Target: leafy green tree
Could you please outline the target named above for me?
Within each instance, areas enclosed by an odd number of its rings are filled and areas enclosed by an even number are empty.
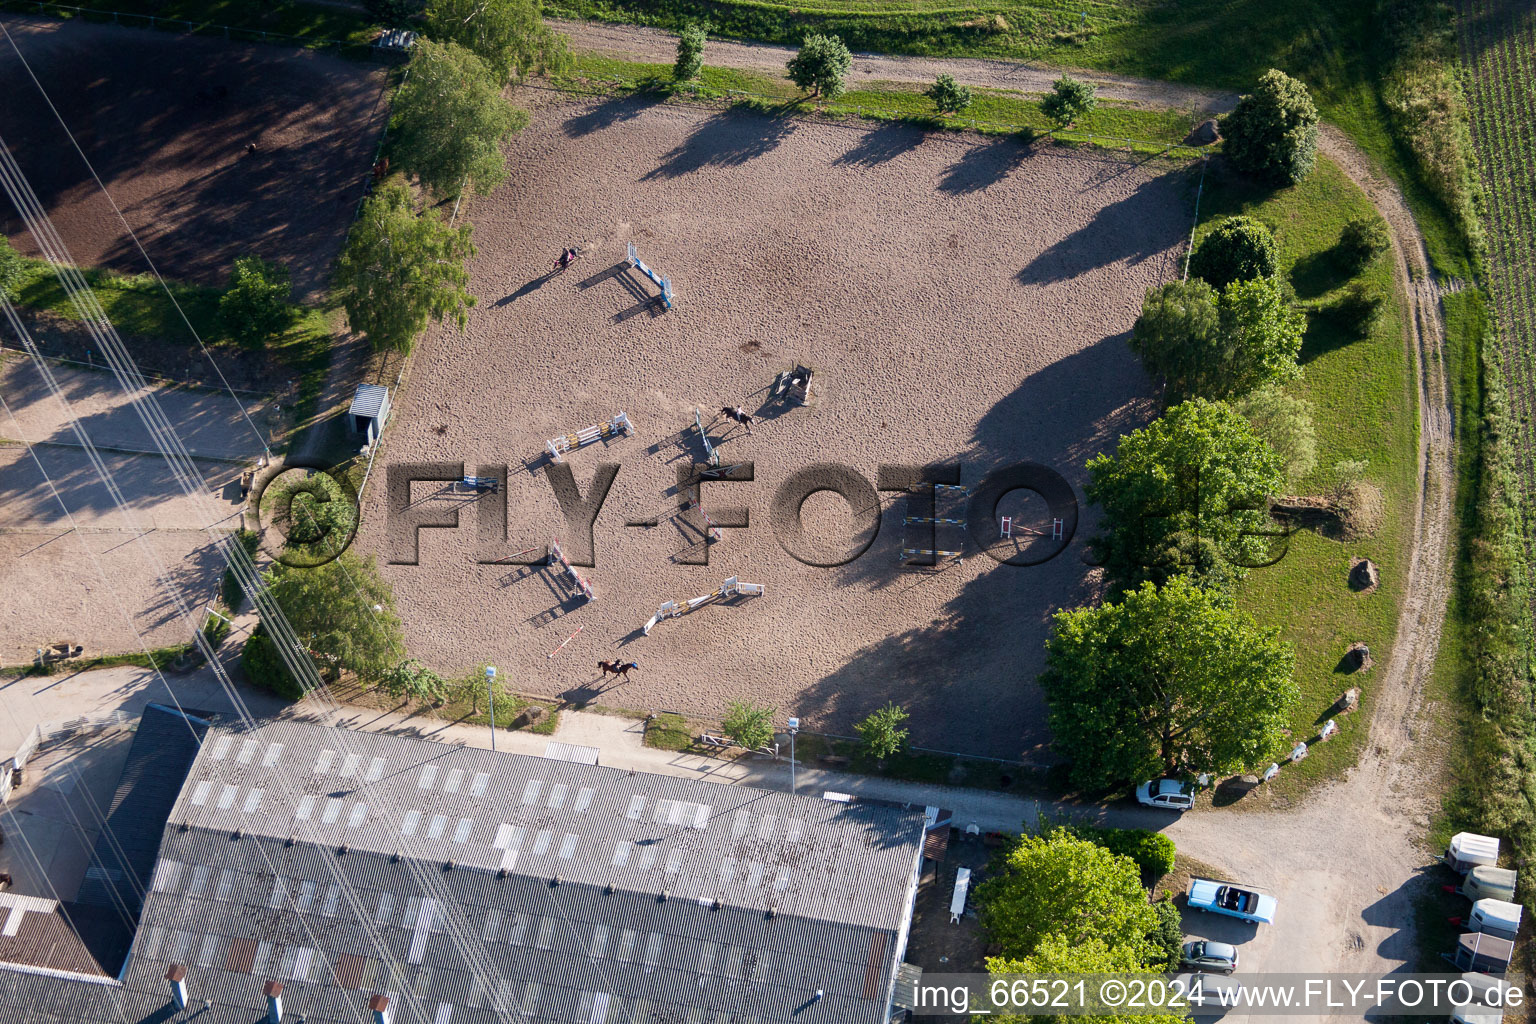
[[[982,924],[1005,958],[1025,957],[1035,952],[1047,935],[1057,935],[1076,945],[1096,938],[1111,947],[1130,947],[1142,961],[1146,937],[1154,922],[1154,915],[1134,862],[1059,827],[1041,835],[1024,835],[993,863],[999,870],[975,890]]]
[[[707,27],[698,23],[690,23],[680,32],[673,74],[674,82],[680,84],[692,81],[699,75],[703,64],[703,55],[707,39]]]
[[[288,326],[292,318],[290,303],[291,287],[287,268],[277,263],[267,261],[256,255],[249,255],[235,259],[229,286],[219,300],[218,319],[221,327],[231,338],[245,345],[260,345]]]
[[[851,66],[852,59],[849,49],[837,35],[810,34],[805,38],[801,50],[787,62],[788,77],[799,89],[811,91],[814,96],[827,100],[835,100],[845,90],[844,79]]]
[[[252,631],[242,647],[241,668],[247,682],[251,685],[267,689],[289,700],[300,700],[304,695],[303,688],[280,656],[276,644],[263,625],[259,624]]]
[[[514,79],[520,81],[528,75],[562,70],[569,65],[570,55],[565,37],[545,26],[536,0],[431,0],[426,9],[426,34],[438,43],[456,43],[478,56],[490,70],[498,84],[503,85]]]
[[[1268,759],[1284,741],[1284,728],[1299,698],[1294,680],[1295,654],[1274,630],[1262,629],[1228,600],[1175,575],[1160,588],[1149,582],[1113,603],[1057,612],[1047,647],[1047,671],[1040,677],[1048,700],[1050,726],[1060,750],[1072,760],[1072,777],[1078,785],[1094,788],[1169,775],[1226,774],[1247,770]]]
[[[7,239],[0,235],[0,294],[14,295],[26,268],[26,261],[9,243]]]
[[[1173,973],[1179,969],[1183,951],[1183,932],[1181,915],[1170,895],[1165,893],[1163,897],[1152,904],[1157,920],[1148,935],[1148,943],[1152,951],[1146,966],[1152,972]]]
[[[773,740],[772,709],[747,702],[732,702],[728,708],[727,716],[722,723],[723,732],[738,745],[750,750],[761,748]]]
[[[1298,183],[1312,170],[1316,160],[1319,114],[1305,85],[1278,70],[1272,69],[1262,75],[1254,92],[1242,97],[1235,109],[1221,121],[1225,155],[1241,170],[1276,186]]]
[[[1164,834],[1142,829],[1126,829],[1092,826],[1072,826],[1073,833],[1098,844],[1118,855],[1128,857],[1137,865],[1144,885],[1149,887],[1174,869],[1177,851],[1174,842]]]
[[[409,191],[399,183],[380,186],[364,203],[333,276],[352,330],[366,334],[376,348],[409,352],[416,337],[432,319],[441,322],[446,316],[462,329],[475,299],[468,291],[469,276],[463,262],[476,254],[468,224],[453,229],[431,213],[419,215],[412,209]]]
[[[1053,83],[1053,91],[1041,100],[1040,107],[1043,113],[1062,127],[1072,124],[1094,110],[1097,104],[1096,86],[1065,75]]]
[[[447,697],[450,687],[447,681],[414,659],[409,659],[394,666],[385,672],[379,682],[379,688],[392,697],[403,697],[415,701],[437,703],[442,701]]]
[[[925,95],[932,100],[940,113],[958,113],[970,107],[973,99],[970,87],[958,84],[950,73],[942,73],[937,76],[935,83],[926,90]]]
[[[1287,483],[1294,487],[1314,470],[1316,463],[1316,441],[1311,403],[1288,393],[1276,384],[1257,389],[1233,403],[1235,410],[1247,420],[1257,436],[1264,440],[1281,458]]]
[[[855,725],[855,730],[859,735],[869,756],[881,762],[902,750],[906,743],[910,731],[902,727],[910,716],[905,709],[892,702],[877,710]]]
[[[1190,272],[1210,283],[1214,288],[1221,289],[1234,282],[1258,278],[1275,278],[1279,269],[1279,252],[1272,233],[1263,223],[1247,215],[1224,218],[1203,239],[1190,260]]]
[[[992,978],[1002,980],[1011,975],[1112,974],[1118,975],[1156,973],[1161,969],[1149,969],[1144,962],[1144,958],[1134,946],[1113,946],[1096,936],[1075,943],[1061,935],[1047,935],[1031,954],[1021,959],[988,957],[985,964]],[[1043,1014],[1023,1016],[1007,1012],[1007,1005],[986,1020],[1014,1024],[1079,1024],[1088,1018],[1096,1024],[1185,1024],[1185,1018],[1177,1012],[1096,1013],[1090,1018],[1072,1015]]]
[[[1360,273],[1390,249],[1391,243],[1390,233],[1386,222],[1379,216],[1372,215],[1350,220],[1342,230],[1340,238],[1335,248],[1342,263],[1352,273]]]
[[[527,114],[506,102],[490,68],[476,54],[458,44],[418,40],[405,79],[395,97],[390,130],[390,149],[399,167],[439,198],[457,196],[467,184],[481,194],[489,194],[508,177],[500,144],[527,124]]]
[[[1279,282],[1263,278],[1234,282],[1218,293],[1206,281],[1196,278],[1149,289],[1129,343],[1148,371],[1164,377],[1170,403],[1193,397],[1221,399],[1240,395],[1265,384],[1293,379],[1300,373],[1296,362],[1305,333],[1306,317],[1289,306]]]
[[[1090,501],[1103,507],[1102,533],[1093,540],[1114,590],[1129,589],[1144,580],[1162,581],[1186,566],[1167,557],[1171,550],[1199,554],[1193,542],[1207,543],[1224,561],[1261,566],[1270,559],[1266,533],[1274,530],[1265,500],[1283,487],[1280,457],[1228,405],[1195,399],[1170,408],[1160,419],[1122,438],[1114,455],[1101,454],[1088,462],[1090,481],[1085,490]]]
[[[380,574],[372,558],[364,558],[348,550],[333,561],[311,568],[295,568],[279,564],[263,576],[269,590],[303,645],[333,674],[345,669],[368,681],[379,680],[405,657],[402,627],[394,608],[393,591]]]

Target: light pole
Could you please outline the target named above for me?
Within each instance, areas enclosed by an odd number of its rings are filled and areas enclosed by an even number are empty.
[[[490,728],[491,748],[494,753],[496,749],[494,702],[494,681],[497,671],[494,666],[486,666],[485,673],[487,686],[490,720]]]
[[[790,717],[787,724],[791,742],[791,756],[790,760],[791,776],[791,792],[793,796],[796,792],[795,753],[795,740],[798,730],[800,720],[796,717]]]

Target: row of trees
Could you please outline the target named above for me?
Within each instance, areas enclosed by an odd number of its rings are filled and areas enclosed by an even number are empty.
[[[855,726],[865,755],[878,763],[899,753],[905,748],[909,732],[904,726],[910,716],[906,710],[893,703],[889,703],[868,716]],[[732,702],[722,723],[722,732],[736,744],[751,751],[772,743],[775,732],[773,709],[748,702]]]

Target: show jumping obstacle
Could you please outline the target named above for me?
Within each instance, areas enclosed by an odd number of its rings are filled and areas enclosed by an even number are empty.
[[[694,598],[680,601],[670,600],[662,603],[657,612],[643,627],[643,632],[646,636],[656,624],[666,618],[679,617],[707,604],[737,596],[761,596],[765,590],[764,585],[739,582],[736,576],[723,581],[722,587],[708,594]]]
[[[639,270],[647,277],[660,287],[662,292],[660,299],[669,310],[673,307],[673,290],[669,279],[663,278],[653,269],[645,264],[639,257],[637,247],[632,242],[627,244],[627,258],[631,267]]]
[[[563,462],[563,454],[576,450],[588,444],[616,437],[620,435],[627,436],[634,434],[634,429],[626,414],[622,411],[605,424],[598,424],[561,437],[549,440],[546,446],[553,462]]]
[[[583,595],[587,601],[595,601],[595,594],[589,582],[575,571],[559,546],[558,539],[552,539],[549,549],[551,565],[557,562],[562,566],[564,573],[568,576]]]

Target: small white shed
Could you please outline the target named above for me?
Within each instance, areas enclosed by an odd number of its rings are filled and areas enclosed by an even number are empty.
[[[390,396],[388,387],[371,384],[359,384],[348,412],[348,424],[353,433],[364,437],[371,446],[382,433],[390,411]]]

